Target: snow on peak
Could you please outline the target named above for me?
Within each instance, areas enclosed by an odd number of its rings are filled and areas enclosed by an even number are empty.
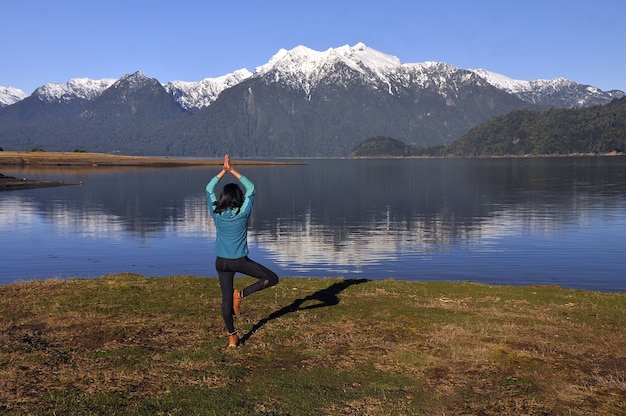
[[[580,84],[560,77],[549,80],[543,79],[535,79],[530,81],[518,80],[510,78],[504,75],[483,69],[473,69],[475,70],[470,70],[485,80],[490,84],[498,88],[514,94],[524,93],[544,89],[551,89],[572,88]]]
[[[396,68],[402,65],[401,64],[400,60],[394,56],[385,54],[369,47],[362,43],[357,43],[353,48],[346,47],[337,49],[337,51],[342,52],[343,58],[352,61],[360,62],[364,66],[372,70],[378,70],[381,68]]]
[[[269,82],[283,82],[292,87],[304,90],[308,97],[316,86],[324,79],[330,80],[334,83],[343,76],[341,66],[351,69],[353,74],[357,74],[363,82],[368,83],[372,88],[384,90],[392,95],[412,84],[421,86],[432,85],[437,86],[445,95],[446,80],[461,71],[457,68],[449,64],[438,62],[410,63],[402,63],[397,57],[389,55],[368,47],[363,43],[358,43],[354,46],[347,45],[336,48],[331,48],[323,52],[318,52],[303,46],[299,46],[289,51],[282,49],[266,64],[255,69],[254,77],[263,77]],[[467,77],[470,72],[464,71]]]
[[[530,81],[530,85],[539,88],[557,88],[571,87],[579,84],[561,77],[558,77],[550,80],[537,79]]]
[[[526,102],[535,103],[541,103],[561,108],[591,106],[604,104],[614,98],[620,98],[624,94],[616,93],[606,93],[595,87],[579,84],[573,81],[560,77],[549,80],[543,79],[536,79],[529,81],[515,80],[500,74],[482,69],[470,70],[484,79],[490,84],[500,89],[515,95]]]
[[[530,82],[522,80],[518,80],[510,78],[504,75],[483,69],[470,69],[470,70],[493,86],[511,93],[515,93],[532,90]]]
[[[198,109],[206,107],[213,103],[222,91],[239,83],[252,76],[251,72],[244,68],[236,71],[232,73],[215,78],[206,78],[198,82],[178,81],[171,81],[164,85],[165,90],[170,94],[186,109]]]
[[[72,78],[66,84],[56,83],[48,83],[36,89],[33,95],[45,101],[51,102],[56,101],[68,101],[76,98],[90,100],[100,95],[103,91],[111,86],[117,80],[108,78],[98,80],[94,80],[86,78]]]
[[[368,47],[363,43],[358,43],[352,47],[346,45],[336,48],[330,48],[326,51],[320,52],[301,45],[289,50],[281,49],[271,58],[267,64],[257,67],[254,72],[254,76],[262,76],[273,70],[277,70],[294,75],[299,75],[307,77],[311,77],[319,67],[326,67],[340,62],[360,72],[365,70],[376,71],[382,68],[395,68],[401,65],[400,60],[394,56],[388,55]]]
[[[20,89],[12,87],[4,87],[0,86],[0,107],[11,105],[19,101],[20,101],[28,96],[25,92]]]
[[[320,52],[301,45],[289,50],[281,49],[264,65],[257,67],[254,72],[253,77],[262,77],[267,76],[274,81],[283,80],[295,87],[301,88],[308,94],[321,80],[335,71],[338,64],[342,64],[361,74],[366,79],[372,80],[379,79],[386,79],[386,74],[399,68],[403,65],[397,57],[388,55],[368,47],[363,43],[358,43],[354,46],[346,45]]]
[[[320,62],[324,59],[324,53],[316,51],[304,46],[297,46],[291,50],[281,49],[265,64],[256,68],[254,72],[254,76],[261,76],[266,74],[275,69],[292,73],[295,75],[304,75],[309,73],[317,67]]]
[[[321,82],[338,82],[355,76],[373,88],[386,90],[391,95],[403,89],[417,86],[437,88],[440,94],[445,95],[448,88],[458,88],[459,82],[475,82],[475,75],[499,89],[515,95],[528,102],[541,102],[545,95],[557,96],[563,92],[577,99],[579,103],[588,104],[590,96],[605,99],[607,94],[594,87],[581,85],[562,78],[547,80],[536,79],[531,81],[518,80],[484,69],[462,70],[443,62],[402,63],[397,57],[380,52],[360,42],[353,46],[345,45],[320,52],[301,45],[290,50],[280,49],[266,64],[256,67],[253,73],[245,69],[215,78],[207,78],[198,82],[172,81],[162,85],[176,101],[188,110],[200,109],[211,105],[223,91],[250,78],[263,78],[265,82],[282,82],[294,88],[303,90],[309,98],[315,87]],[[92,80],[87,78],[74,78],[65,83],[50,83],[36,89],[32,95],[38,99],[52,102],[69,101],[77,98],[89,100],[96,98],[111,86],[135,89],[159,82],[155,79],[146,77],[140,70],[134,73],[122,76],[119,80],[111,79]],[[10,105],[28,96],[23,91],[13,88],[0,87],[0,106]],[[607,93],[614,98],[622,97],[624,92],[617,91]]]

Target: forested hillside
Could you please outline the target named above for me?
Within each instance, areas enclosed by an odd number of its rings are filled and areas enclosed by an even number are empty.
[[[508,155],[530,155],[592,153],[598,154],[615,152],[624,153],[626,146],[626,98],[620,98],[604,106],[575,109],[553,109],[546,112],[527,110],[516,110],[506,115],[497,117],[472,129],[458,140],[441,150],[448,155],[468,156],[491,155],[497,156]]]
[[[372,137],[353,149],[352,156],[358,157],[396,156],[491,156],[552,155],[626,153],[626,98],[617,99],[606,105],[579,109],[554,109],[544,112],[522,109],[497,117],[474,128],[450,145],[423,148],[407,145],[400,141],[387,137]]]

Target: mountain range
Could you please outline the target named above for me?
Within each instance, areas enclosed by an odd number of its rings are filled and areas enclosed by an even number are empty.
[[[119,152],[124,154],[214,157],[229,153],[237,157],[327,157],[347,156],[353,148],[370,137],[379,136],[393,137],[408,144],[425,147],[452,143],[475,126],[493,118],[519,109],[546,110],[553,108],[575,108],[602,105],[625,96],[622,90],[605,91],[564,79],[520,81],[482,69],[460,69],[442,62],[407,63],[359,43],[352,47],[346,45],[320,52],[301,46],[288,50],[280,50],[269,61],[252,72],[242,69],[218,78],[208,78],[199,82],[170,81],[164,84],[137,71],[117,79],[94,80],[83,78],[70,79],[66,84],[45,84],[29,95],[15,88],[0,87],[0,146],[6,150],[28,150],[36,148],[52,151],[70,151],[78,149],[106,153]]]

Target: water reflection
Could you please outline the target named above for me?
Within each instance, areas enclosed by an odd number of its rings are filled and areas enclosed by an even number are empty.
[[[464,160],[313,160],[302,166],[250,167],[241,170],[255,182],[258,192],[250,225],[250,238],[253,254],[263,262],[277,265],[284,275],[323,276],[354,273],[370,278],[393,276],[400,278],[451,278],[490,281],[512,276],[522,282],[554,283],[556,269],[564,282],[571,281],[572,274],[601,276],[619,286],[626,266],[623,256],[626,203],[626,164],[623,157],[607,158],[584,158]],[[190,274],[210,275],[214,228],[206,210],[204,187],[216,169],[198,168],[168,169],[125,169],[2,171],[6,174],[85,182],[78,186],[1,193],[0,232],[0,260],[4,264],[0,279],[45,277],[46,269],[63,276],[64,267],[94,276],[108,272],[129,270],[149,275]],[[37,267],[16,262],[7,252],[34,251]],[[63,259],[68,248],[79,255],[47,267],[48,258]],[[612,262],[604,267],[597,264],[602,261]]]

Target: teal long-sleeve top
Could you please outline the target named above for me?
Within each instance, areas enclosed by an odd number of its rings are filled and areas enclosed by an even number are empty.
[[[209,211],[215,223],[217,238],[216,236],[215,254],[219,257],[231,259],[240,258],[248,255],[247,234],[248,222],[252,209],[255,191],[254,184],[244,176],[239,177],[239,181],[245,188],[244,201],[239,210],[235,209],[228,209],[219,214],[215,213],[215,207],[214,202],[218,201],[215,193],[215,187],[221,179],[216,176],[209,181],[206,187],[207,202]]]

